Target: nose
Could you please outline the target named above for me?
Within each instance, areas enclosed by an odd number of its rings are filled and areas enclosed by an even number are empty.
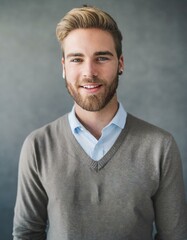
[[[97,74],[97,69],[94,63],[94,61],[93,63],[90,59],[89,61],[85,61],[84,63],[83,70],[82,74],[83,72],[83,77],[88,78],[92,78],[90,79],[97,77],[98,73]]]

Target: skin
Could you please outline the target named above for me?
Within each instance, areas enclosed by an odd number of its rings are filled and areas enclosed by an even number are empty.
[[[118,84],[118,73],[124,69],[124,61],[122,56],[118,59],[113,38],[111,34],[102,30],[93,28],[91,29],[77,29],[70,32],[63,42],[64,57],[62,59],[63,74],[66,82],[66,86],[69,92],[74,99],[75,103],[75,113],[80,122],[98,139],[101,135],[102,129],[112,120],[118,109],[118,104],[116,91]]]

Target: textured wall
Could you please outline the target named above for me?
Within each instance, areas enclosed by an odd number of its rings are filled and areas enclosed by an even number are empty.
[[[0,0],[0,224],[0,235],[2,240],[11,240],[13,211],[16,194],[18,161],[21,146],[26,136],[33,130],[55,119],[71,109],[72,101],[66,92],[65,84],[61,78],[60,49],[55,37],[55,30],[56,24],[67,11],[86,2],[91,5],[93,1],[78,1],[68,0],[38,1],[14,0],[6,1]],[[126,110],[171,132],[177,141],[182,157],[185,182],[187,190],[187,130],[186,126],[187,120],[187,111],[186,107],[187,97],[186,91],[187,87],[187,72],[186,68],[187,58],[187,35],[186,28],[187,16],[186,12],[187,4],[186,0],[113,0],[105,1],[95,0],[93,4],[104,9],[113,15],[124,35],[124,51],[126,66],[126,72],[120,79],[119,97]]]

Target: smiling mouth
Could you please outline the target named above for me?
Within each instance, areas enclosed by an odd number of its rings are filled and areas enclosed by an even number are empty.
[[[98,84],[96,85],[85,85],[81,86],[82,88],[87,89],[95,89],[100,87],[101,85],[102,84]]]

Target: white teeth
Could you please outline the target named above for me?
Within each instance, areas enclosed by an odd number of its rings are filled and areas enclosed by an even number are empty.
[[[82,86],[85,88],[92,89],[98,87],[100,85],[95,85],[93,86],[91,85]]]

